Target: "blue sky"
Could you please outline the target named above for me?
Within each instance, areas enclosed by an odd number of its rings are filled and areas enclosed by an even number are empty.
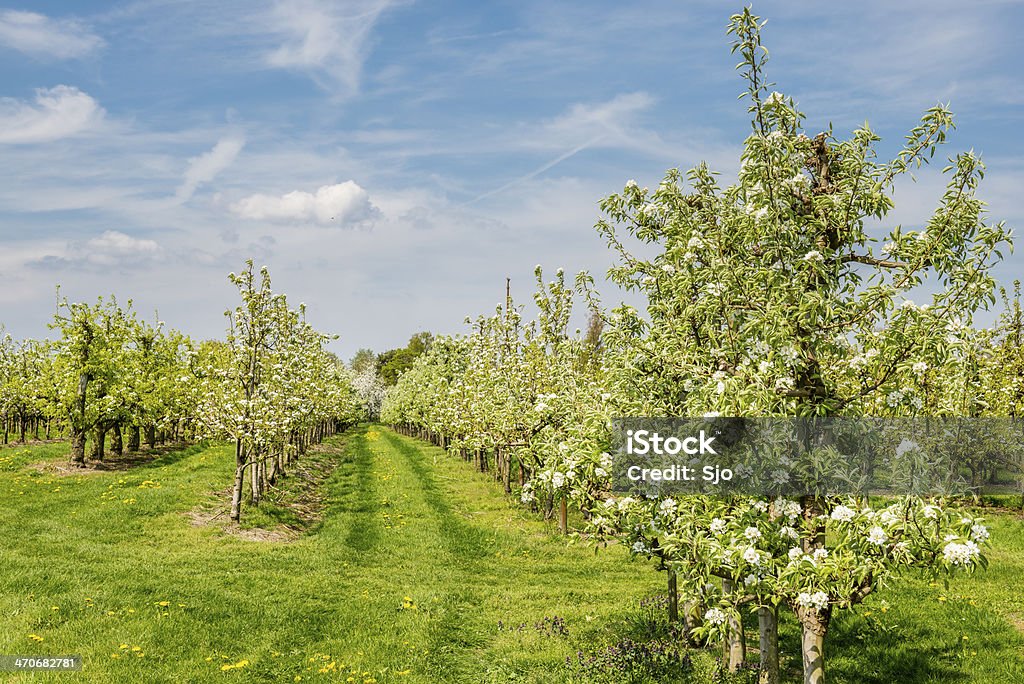
[[[46,336],[57,282],[74,299],[113,293],[198,338],[223,335],[223,310],[236,300],[225,275],[249,257],[270,267],[277,289],[308,305],[314,325],[342,336],[335,349],[347,358],[357,347],[398,347],[415,331],[459,332],[464,316],[488,312],[502,299],[507,275],[519,300],[529,300],[534,264],[603,273],[611,259],[594,230],[598,201],[632,179],[655,186],[666,169],[707,161],[729,176],[749,126],[724,27],[741,5],[715,1],[617,3],[475,2],[144,0],[136,2],[36,2],[0,4],[0,320],[15,336]],[[949,101],[959,124],[946,153],[974,147],[990,167],[981,192],[994,217],[1018,226],[1024,216],[1023,80],[1017,47],[1024,19],[1022,2],[822,2],[759,3],[776,89],[798,98],[811,134],[832,123],[839,136],[868,120],[892,152],[928,106]],[[892,223],[923,222],[941,194],[942,178],[930,170],[900,188]],[[1022,260],[1016,255],[1000,268],[1005,280],[1019,276]]]

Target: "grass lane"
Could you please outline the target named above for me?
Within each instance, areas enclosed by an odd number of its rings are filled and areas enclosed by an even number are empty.
[[[191,513],[225,505],[213,495],[231,480],[233,449],[208,445],[165,454],[127,470],[60,475],[38,465],[62,460],[66,447],[47,445],[0,450],[0,654],[83,654],[87,671],[76,675],[0,675],[2,681],[175,682],[534,682],[625,681],[624,673],[566,666],[582,649],[586,658],[628,637],[640,641],[664,634],[663,612],[657,606],[637,607],[640,599],[662,592],[663,576],[614,547],[598,553],[553,534],[555,528],[511,503],[487,476],[441,451],[380,427],[363,427],[333,439],[303,460],[303,466],[332,473],[322,482],[323,516],[302,530],[262,541],[224,531],[223,517],[199,526]],[[1024,639],[1013,621],[1024,614],[1024,527],[1019,519],[1001,515],[993,520],[992,568],[944,587],[924,580],[902,580],[854,614],[844,613],[835,621],[829,646],[830,682],[1024,682]],[[689,673],[677,678],[643,676],[635,681],[709,682],[713,654],[694,652]],[[260,511],[245,510],[247,525],[298,521],[292,508],[267,502]],[[797,654],[795,623],[784,615],[782,638],[786,653]],[[282,488],[304,482],[296,470]],[[790,657],[786,670],[796,675],[800,664]]]

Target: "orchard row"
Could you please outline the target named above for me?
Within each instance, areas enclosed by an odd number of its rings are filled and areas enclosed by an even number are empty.
[[[229,276],[240,292],[241,304],[226,313],[229,331],[225,340],[195,342],[160,321],[153,323],[140,319],[129,300],[124,306],[112,298],[91,304],[61,300],[51,326],[59,335],[54,341],[17,341],[6,335],[0,342],[0,415],[7,434],[13,426],[22,442],[29,430],[39,437],[39,426],[45,426],[45,436],[67,434],[71,440],[71,463],[84,466],[87,458],[103,461],[107,443],[113,452],[138,451],[143,440],[151,449],[163,440],[230,439],[237,445],[231,516],[239,519],[247,474],[252,503],[258,503],[267,485],[283,474],[287,466],[310,445],[360,417],[362,408],[352,387],[350,372],[325,348],[329,338],[306,322],[304,307],[291,308],[283,294],[273,293],[267,269],[256,273],[250,261],[245,271]]]
[[[561,271],[546,284],[538,266],[537,317],[527,322],[510,298],[491,315],[479,317],[467,335],[439,339],[400,379],[383,404],[382,419],[410,433],[425,436],[489,468],[525,503],[567,522],[567,502],[583,511],[582,531],[595,540],[616,541],[669,573],[670,614],[693,641],[722,640],[728,669],[737,670],[745,657],[741,613],[758,612],[762,683],[779,679],[778,609],[792,609],[802,629],[802,659],[806,683],[825,681],[825,640],[833,614],[864,601],[894,575],[915,568],[946,576],[984,566],[985,525],[955,501],[904,497],[883,501],[838,497],[629,497],[611,494],[611,418],[619,416],[1020,416],[1024,403],[1024,361],[1019,296],[991,329],[972,324],[978,310],[996,304],[999,288],[991,273],[1009,247],[1009,230],[1001,223],[989,223],[976,193],[984,168],[973,152],[953,156],[945,169],[949,182],[931,218],[912,231],[885,225],[897,179],[928,162],[954,125],[945,107],[931,108],[890,161],[878,160],[877,137],[866,125],[842,140],[827,132],[808,137],[794,101],[768,88],[759,19],[747,11],[733,17],[729,29],[746,83],[752,130],[744,142],[737,181],[725,188],[705,163],[684,174],[672,169],[654,191],[632,182],[600,204],[605,216],[596,227],[616,259],[608,279],[645,304],[603,309],[586,272],[569,288]],[[575,297],[584,297],[594,316],[588,334],[568,330]],[[793,468],[810,468],[836,451],[810,448]],[[973,476],[986,478],[1013,464],[988,462]]]

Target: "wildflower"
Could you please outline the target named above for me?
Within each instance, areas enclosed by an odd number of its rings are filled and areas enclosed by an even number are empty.
[[[745,529],[744,535],[749,541],[754,542],[762,538],[762,534],[758,528],[752,526]]]
[[[876,526],[870,529],[868,535],[868,542],[877,546],[882,546],[886,541],[888,537],[884,530],[880,527]]]
[[[710,524],[710,529],[713,534],[719,535],[725,532],[727,528],[727,524],[725,520],[720,518],[714,518]]]

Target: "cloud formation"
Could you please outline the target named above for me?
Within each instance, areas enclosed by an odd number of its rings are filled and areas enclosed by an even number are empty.
[[[191,198],[199,185],[210,182],[221,172],[231,165],[245,144],[244,138],[240,136],[230,136],[220,139],[212,149],[201,155],[189,159],[188,167],[184,174],[182,184],[177,188],[176,197],[179,201],[184,202]]]
[[[302,191],[293,191],[280,196],[254,194],[233,204],[230,209],[242,218],[285,223],[315,223],[327,226],[351,227],[372,224],[380,214],[380,210],[372,203],[366,190],[350,180],[339,184],[322,186],[314,193]]]
[[[134,238],[124,233],[117,231],[109,230],[104,232],[99,236],[86,241],[83,246],[77,248],[80,252],[81,259],[87,262],[98,265],[111,265],[128,258],[135,258],[141,260],[146,260],[154,257],[162,251],[158,243],[152,240]]]
[[[362,69],[368,50],[368,39],[380,15],[392,4],[391,0],[366,0],[357,2],[335,3],[306,0],[300,2],[278,2],[269,18],[270,31],[283,39],[283,43],[266,56],[266,63],[273,67],[306,70],[324,89],[350,94],[358,91]]]
[[[33,104],[11,98],[0,98],[0,144],[23,144],[48,142],[74,135],[97,125],[103,119],[105,112],[92,97],[72,86],[60,85],[53,88],[37,89]]]
[[[53,19],[41,14],[27,11],[5,10],[0,13],[0,44],[34,57],[44,59],[71,59],[83,57],[100,48],[105,43],[102,39],[91,32],[78,21],[70,19]]]

